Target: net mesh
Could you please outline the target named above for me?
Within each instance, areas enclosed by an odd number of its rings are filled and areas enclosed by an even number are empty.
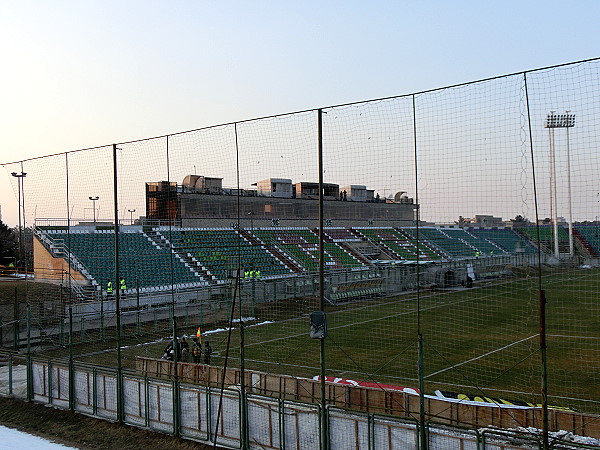
[[[545,403],[578,433],[599,436],[595,415],[600,413],[600,312],[597,299],[600,246],[600,194],[596,183],[600,64],[594,60],[420,93],[242,122],[3,165],[12,182],[19,204],[21,228],[15,271],[34,274],[0,291],[1,346],[52,363],[36,365],[33,396],[40,401],[75,402],[82,411],[114,419],[122,409],[128,423],[234,445],[241,441],[308,448],[321,439],[318,416],[322,396],[319,375],[327,376],[326,397],[331,409],[329,439],[350,444],[414,439],[419,419],[517,427],[532,426],[520,408],[534,408],[534,427],[543,428],[540,406]],[[310,334],[309,313],[324,309],[328,316],[324,352]],[[237,409],[243,398],[250,412],[279,427],[270,434]],[[20,380],[27,357],[16,363],[12,356],[2,366]],[[23,385],[0,377],[3,395]],[[404,418],[391,424],[368,415],[382,413]],[[474,405],[496,406],[499,418],[491,418]],[[438,429],[431,439],[445,442],[466,437],[449,437]],[[540,327],[540,298],[546,298],[545,329]],[[319,196],[323,197],[322,233],[320,237]],[[547,121],[561,114],[575,122]],[[72,376],[68,369],[75,363],[81,370]],[[341,409],[368,411],[366,416]],[[119,382],[121,368],[129,377]]]

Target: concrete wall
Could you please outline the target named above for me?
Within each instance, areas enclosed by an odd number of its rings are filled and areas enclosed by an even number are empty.
[[[33,243],[34,261],[34,275],[36,279],[57,280],[67,280],[65,275],[69,270],[69,265],[65,259],[61,257],[54,257],[35,236]],[[81,273],[71,268],[71,278],[87,286],[88,281]]]
[[[250,228],[251,222],[248,213],[253,212],[252,220],[255,227],[272,226],[272,219],[279,219],[279,226],[306,226],[313,227],[317,226],[318,216],[318,201],[305,199],[284,199],[268,197],[240,197],[240,209],[241,227]],[[373,203],[332,200],[324,202],[324,219],[331,219],[332,226],[408,226],[413,225],[413,221],[415,204]],[[182,227],[228,227],[238,219],[237,196],[187,194],[181,194],[181,207]]]

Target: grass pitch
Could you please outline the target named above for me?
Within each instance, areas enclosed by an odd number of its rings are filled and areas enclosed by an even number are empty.
[[[332,376],[418,388],[419,330],[422,336],[424,352],[425,390],[428,394],[439,389],[539,403],[542,367],[539,334],[539,282],[536,272],[524,272],[515,277],[477,283],[473,289],[465,289],[413,292],[389,298],[372,298],[327,308],[329,336],[326,340],[326,374]],[[600,269],[545,270],[541,282],[547,301],[548,380],[550,401],[553,405],[567,406],[591,413],[600,413],[600,305],[597,294],[600,290]],[[310,339],[308,313],[319,309],[317,298],[308,298],[256,304],[251,311],[243,285],[241,316],[256,318],[244,323],[245,368],[274,373],[310,377],[319,374],[320,350],[319,340]],[[152,330],[149,324],[141,334],[127,334],[123,343],[130,346],[122,350],[124,367],[133,368],[136,355],[159,358],[170,334],[170,324],[166,323],[160,330]],[[76,345],[76,361],[114,366],[116,361],[113,341],[109,337],[104,341],[91,345]],[[214,350],[212,364],[222,365],[227,351],[228,331],[211,333],[211,329],[227,328],[228,324],[223,321],[205,326],[203,341],[209,340]],[[234,324],[229,351],[229,365],[239,367],[241,334],[239,324]],[[194,334],[199,319],[190,319],[187,329],[179,320],[178,334]],[[147,343],[159,337],[164,341]]]

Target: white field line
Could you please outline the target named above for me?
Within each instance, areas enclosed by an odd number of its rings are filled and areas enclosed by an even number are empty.
[[[530,336],[514,342],[507,345],[491,351],[470,359],[454,365],[448,367],[427,375],[423,378],[428,378],[451,369],[461,366],[468,363],[485,357],[520,343],[539,336],[539,334],[535,334]]]

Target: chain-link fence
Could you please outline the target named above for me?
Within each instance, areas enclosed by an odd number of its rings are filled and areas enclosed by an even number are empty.
[[[1,345],[7,350],[1,391],[128,423],[232,446],[271,448],[417,448],[479,445],[486,442],[549,448],[565,443],[559,430],[600,439],[600,311],[598,299],[600,240],[598,166],[600,60],[589,60],[419,93],[228,124],[132,142],[4,164],[14,184],[24,236],[19,261],[31,261],[27,276],[0,288]],[[511,430],[494,434],[487,426]]]

